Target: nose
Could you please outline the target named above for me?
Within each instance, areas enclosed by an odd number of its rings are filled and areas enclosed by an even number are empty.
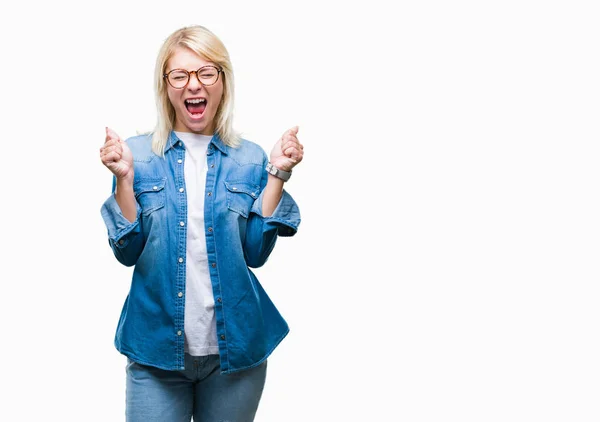
[[[196,74],[192,73],[191,75],[190,73],[190,78],[187,86],[188,90],[193,91],[191,92],[196,92],[202,89],[203,85],[200,82]]]

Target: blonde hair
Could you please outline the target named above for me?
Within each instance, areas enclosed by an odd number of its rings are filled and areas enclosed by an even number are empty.
[[[164,41],[157,58],[155,70],[155,90],[157,110],[157,123],[152,135],[152,151],[159,156],[164,156],[164,152],[169,135],[175,124],[175,111],[168,97],[166,82],[163,77],[168,61],[179,47],[184,47],[214,63],[222,69],[223,95],[215,116],[215,131],[226,145],[234,147],[238,146],[240,142],[240,136],[233,129],[234,82],[232,65],[227,50],[219,38],[206,28],[198,25],[181,28],[173,33]]]

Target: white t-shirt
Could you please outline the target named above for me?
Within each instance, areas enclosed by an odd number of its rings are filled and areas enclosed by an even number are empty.
[[[186,258],[186,280],[184,325],[185,341],[185,351],[193,356],[201,356],[219,353],[216,331],[216,322],[214,310],[214,299],[208,264],[204,222],[204,197],[206,180],[207,164],[206,152],[212,136],[183,132],[174,132],[186,147],[184,167],[185,186],[187,198],[187,235]]]

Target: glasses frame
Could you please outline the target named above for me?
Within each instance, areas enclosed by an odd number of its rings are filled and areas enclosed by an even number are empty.
[[[189,83],[191,78],[191,73],[195,74],[198,81],[202,86],[211,86],[217,83],[219,79],[220,75],[223,71],[222,69],[216,66],[212,65],[205,65],[194,71],[188,71],[185,69],[174,69],[164,74],[163,73],[163,77],[167,82],[173,89],[185,89]],[[185,72],[188,76],[186,84],[182,87],[178,88],[178,87],[173,86],[169,79],[169,75],[176,71]],[[199,72],[207,68],[214,68],[217,72],[217,77],[215,81],[211,84],[207,84],[203,83],[200,79]]]

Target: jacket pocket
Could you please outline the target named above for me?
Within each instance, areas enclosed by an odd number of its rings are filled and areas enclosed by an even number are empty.
[[[144,179],[134,184],[134,191],[136,199],[142,209],[142,215],[146,216],[159,209],[164,207],[166,198],[165,191],[166,178],[159,178],[157,179]]]
[[[258,198],[260,191],[260,186],[250,183],[242,181],[226,181],[225,184],[227,191],[227,205],[228,209],[241,215],[246,218],[248,218],[250,210],[254,202]]]

